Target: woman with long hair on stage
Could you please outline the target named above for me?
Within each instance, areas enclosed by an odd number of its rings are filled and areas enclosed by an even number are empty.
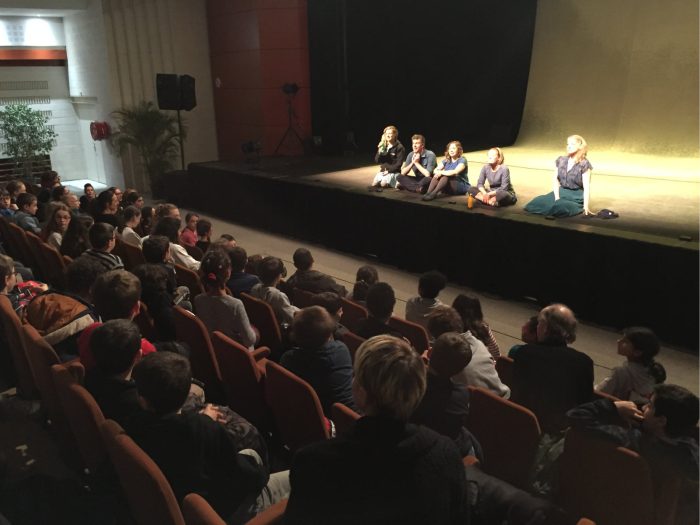
[[[558,217],[574,216],[583,212],[586,216],[592,214],[589,208],[590,192],[590,183],[592,166],[587,159],[588,146],[584,138],[578,135],[573,135],[567,138],[567,155],[558,157],[556,161],[557,170],[553,182],[553,191],[545,195],[536,197],[525,206],[525,211],[530,213]]]
[[[376,175],[371,186],[367,189],[371,191],[381,191],[381,188],[390,187],[395,187],[397,177],[403,162],[406,156],[406,151],[404,147],[398,139],[399,132],[395,126],[391,125],[385,128],[377,148],[377,152],[375,156],[375,162],[380,165],[380,170]]]
[[[494,147],[487,151],[487,163],[482,167],[476,187],[472,185],[468,191],[471,195],[483,204],[496,207],[515,204],[517,198],[511,182],[509,168],[504,165],[504,156],[502,151],[499,147]],[[485,185],[488,181],[489,189],[487,190]]]
[[[423,196],[422,200],[427,201],[435,199],[442,192],[452,195],[462,195],[466,194],[469,188],[469,184],[467,174],[468,170],[467,161],[463,154],[463,149],[460,141],[452,141],[446,146],[445,157],[440,167],[434,170],[427,193]]]

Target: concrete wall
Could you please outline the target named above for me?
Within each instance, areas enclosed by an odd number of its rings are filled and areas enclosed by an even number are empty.
[[[593,151],[609,149],[628,152],[686,156],[698,156],[698,112],[699,36],[697,0],[618,0],[539,0],[531,69],[523,121],[518,146],[560,146],[563,152],[566,136],[576,133],[586,137]]]

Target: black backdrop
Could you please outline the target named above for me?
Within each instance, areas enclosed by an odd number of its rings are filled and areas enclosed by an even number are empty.
[[[461,140],[466,149],[486,148],[495,145],[511,145],[515,140],[521,123],[529,70],[537,0],[308,0],[313,135],[322,136],[324,153],[337,154],[347,149],[346,131],[353,132],[358,151],[372,154],[384,126],[394,124],[399,128],[401,141],[408,147],[413,132],[426,135],[428,147],[440,155],[449,140]]]

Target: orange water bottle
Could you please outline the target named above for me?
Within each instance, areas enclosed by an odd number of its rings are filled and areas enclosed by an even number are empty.
[[[467,199],[467,205],[468,209],[472,209],[474,205],[474,198],[472,194],[470,193],[469,192]]]

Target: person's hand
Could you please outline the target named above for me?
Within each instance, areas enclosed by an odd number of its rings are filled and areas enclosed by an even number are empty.
[[[620,417],[630,425],[634,424],[638,424],[642,422],[643,418],[643,414],[641,410],[639,410],[635,403],[630,401],[616,401],[614,403],[618,413]]]
[[[224,415],[218,408],[211,404],[206,404],[200,411],[199,413],[204,415],[210,417],[213,421],[218,422],[224,419]]]
[[[44,292],[48,290],[48,285],[44,283],[36,283],[30,287],[32,291],[43,292]]]
[[[420,162],[420,154],[416,153],[414,153],[412,159],[412,161],[414,164]]]

